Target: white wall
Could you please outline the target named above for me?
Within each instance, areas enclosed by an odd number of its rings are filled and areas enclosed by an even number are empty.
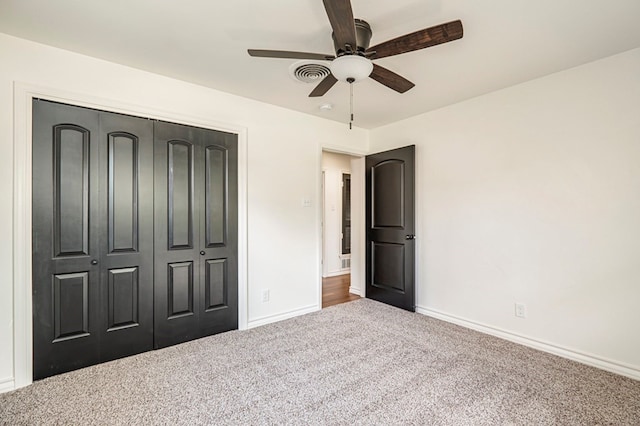
[[[343,269],[341,264],[342,254],[342,173],[351,174],[351,157],[347,155],[324,151],[322,155],[322,168],[324,175],[324,205],[323,240],[324,253],[323,256],[323,276],[326,277],[349,273],[349,270]]]
[[[574,356],[589,355],[591,362],[608,361],[606,367],[640,378],[640,61],[640,48],[621,54],[373,130],[370,135],[371,152],[412,144],[416,144],[417,188],[418,281],[417,302],[419,311],[490,331],[551,349],[569,349]],[[514,302],[525,302],[528,312],[526,320],[514,317]]]
[[[12,287],[13,263],[12,216],[14,208],[12,200],[14,170],[12,156],[14,129],[14,81],[116,102],[159,111],[165,116],[189,117],[196,121],[216,121],[246,128],[248,133],[248,321],[251,326],[320,307],[318,265],[320,241],[319,227],[321,200],[319,191],[321,143],[328,139],[334,146],[356,151],[367,151],[368,133],[361,129],[350,130],[344,125],[149,73],[0,34],[0,160],[0,192],[4,199],[0,207],[0,234],[4,239],[0,247],[0,381],[0,389],[11,388],[13,380],[13,300]],[[261,303],[261,289],[270,289],[270,303]],[[311,198],[312,205],[309,209],[302,206],[302,198]]]

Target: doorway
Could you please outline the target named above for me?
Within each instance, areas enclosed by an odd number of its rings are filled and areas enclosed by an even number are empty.
[[[359,266],[359,256],[362,251],[360,246],[362,221],[360,220],[363,209],[363,158],[341,153],[322,151],[322,243],[322,308],[358,299],[364,295],[364,288],[356,271]]]

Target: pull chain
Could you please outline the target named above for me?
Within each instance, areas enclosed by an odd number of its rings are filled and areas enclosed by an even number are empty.
[[[350,82],[350,117],[349,128],[351,131],[352,127],[352,124],[354,120],[353,107],[353,82]]]

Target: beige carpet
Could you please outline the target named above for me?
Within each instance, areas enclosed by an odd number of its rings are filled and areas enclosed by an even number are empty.
[[[640,382],[612,374],[433,319],[363,299],[304,316],[246,331],[235,331],[69,373],[40,381],[26,388],[0,395],[0,424],[39,424],[334,424],[505,425],[640,425]]]

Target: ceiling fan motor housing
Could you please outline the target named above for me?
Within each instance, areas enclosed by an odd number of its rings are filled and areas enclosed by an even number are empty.
[[[355,19],[356,39],[356,47],[352,46],[354,53],[358,53],[364,55],[365,50],[369,47],[370,42],[372,35],[371,27],[366,21],[359,19]],[[345,46],[339,46],[336,41],[334,33],[332,31],[332,38],[334,43],[334,47],[336,52],[336,56],[340,56],[351,53],[345,49]]]

